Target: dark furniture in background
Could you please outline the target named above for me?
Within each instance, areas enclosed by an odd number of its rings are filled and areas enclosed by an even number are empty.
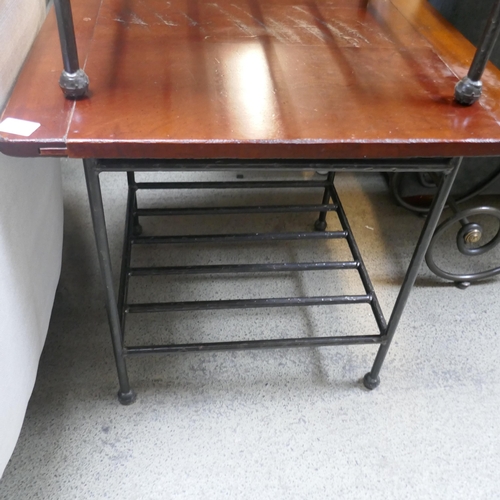
[[[429,0],[429,3],[435,7],[441,14],[473,44],[477,45],[484,30],[485,26],[496,0]],[[500,45],[495,45],[490,56],[490,60],[498,67],[500,67]]]
[[[438,263],[434,257],[434,253],[443,252],[443,245],[450,245],[445,240],[446,232],[457,230],[455,249],[462,254],[476,260],[487,253],[495,250],[500,242],[500,210],[494,207],[480,205],[481,199],[477,200],[478,205],[472,208],[469,203],[463,209],[461,204],[481,194],[500,194],[500,157],[491,157],[487,158],[464,158],[463,162],[452,191],[452,196],[447,204],[454,214],[442,223],[431,243],[426,259],[431,270],[443,279],[454,281],[459,287],[465,289],[473,282],[489,278],[500,274],[500,259],[498,264],[478,266],[474,269],[447,268],[446,263]],[[498,0],[428,0],[451,23],[477,47],[481,39],[494,8],[498,5]],[[416,174],[395,174],[389,176],[392,194],[400,205],[417,213],[425,214],[430,200],[435,192],[435,182],[427,176]],[[490,59],[496,66],[500,66],[500,44],[496,43],[492,47]],[[485,237],[485,224],[492,228]],[[481,223],[477,220],[478,216],[485,220]],[[455,251],[448,246],[450,252]]]

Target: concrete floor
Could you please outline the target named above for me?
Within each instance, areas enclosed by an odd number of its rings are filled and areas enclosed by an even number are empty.
[[[116,400],[117,383],[81,166],[70,161],[64,166],[66,234],[62,275],[39,374],[18,445],[0,483],[0,499],[288,499],[500,499],[500,379],[498,331],[500,279],[493,279],[462,291],[422,269],[383,370],[381,387],[371,393],[363,388],[359,380],[370,367],[376,351],[374,346],[176,355],[168,357],[132,359],[129,363],[130,378],[139,398],[133,407],[121,407]],[[324,335],[332,332],[375,333],[375,324],[366,306],[354,306],[355,316],[345,307],[193,313],[154,317],[149,327],[130,321],[130,338],[148,333],[152,339],[186,341],[190,339],[257,338],[261,336]],[[337,185],[385,313],[390,311],[423,220],[394,205],[382,176],[338,174]],[[360,291],[355,272],[333,272],[234,280],[214,277],[192,279],[150,284],[138,283],[141,294],[161,293],[164,298],[231,298],[256,294],[269,296]],[[333,240],[308,249],[304,244],[238,247],[209,254],[202,250],[174,249],[167,257],[173,262],[254,260],[344,258],[347,250]],[[115,270],[120,252],[125,180],[123,174],[103,175],[103,187]],[[301,215],[285,220],[271,215],[267,224],[278,231],[310,226],[310,216]],[[245,230],[247,221],[225,219],[225,226]],[[454,264],[456,251],[443,246],[443,258]],[[192,226],[181,219],[172,230],[188,230]],[[214,193],[197,194],[197,200],[209,203]],[[500,254],[483,256],[483,264],[498,261]],[[199,220],[202,231],[211,232],[211,223]],[[336,227],[334,214],[329,215],[330,228]],[[250,202],[250,197],[242,197],[237,202]],[[217,174],[232,179],[236,174]]]

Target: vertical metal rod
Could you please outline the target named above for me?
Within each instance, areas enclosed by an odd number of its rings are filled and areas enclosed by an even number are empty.
[[[450,196],[448,196],[447,203],[448,207],[456,214],[460,212],[460,210],[456,202],[454,197],[450,194]],[[432,172],[431,176],[433,180],[434,184],[434,186],[438,186],[439,184],[439,180],[440,178],[438,174]],[[461,218],[459,222],[463,227],[471,222],[465,217],[462,220]]]
[[[125,308],[125,304],[127,300],[129,281],[129,271],[131,263],[132,246],[131,241],[134,229],[134,220],[133,213],[136,208],[136,192],[133,172],[127,172],[128,184],[128,194],[126,210],[123,243],[118,300],[118,308],[120,315],[121,336],[123,344],[125,333],[125,323],[126,319]]]
[[[101,191],[98,172],[95,168],[96,162],[92,159],[83,159],[84,167],[91,213],[101,274],[106,294],[106,304],[116,365],[117,369],[120,388],[118,395],[119,402],[126,405],[133,403],[136,397],[130,386],[124,357],[119,313],[115,296],[111,263]]]
[[[139,217],[137,213],[138,204],[137,197],[137,190],[139,189],[135,179],[135,171],[127,171],[127,176],[128,184],[129,188],[133,188],[134,192],[133,209],[132,214],[133,212],[133,225],[132,234],[135,236],[139,236],[142,232],[142,227],[140,224]]]
[[[469,78],[474,81],[480,80],[481,77],[488,62],[497,39],[500,32],[500,0],[496,0],[490,13],[487,23],[483,32],[470,68],[468,74]]]
[[[379,374],[403,312],[406,303],[422,263],[448,197],[463,158],[452,158],[451,163],[452,169],[448,172],[444,173],[440,183],[438,191],[434,199],[427,217],[402,285],[389,320],[386,332],[387,340],[379,349],[371,371],[364,376],[364,385],[369,389],[374,389],[379,385],[380,381]]]
[[[333,172],[329,172],[327,178],[327,185],[325,188],[323,196],[322,203],[324,205],[328,204],[331,196],[330,187],[333,185],[335,173]],[[319,214],[319,218],[315,221],[314,228],[318,231],[324,231],[327,226],[326,220],[327,212],[322,210]]]
[[[500,0],[496,0],[489,17],[467,75],[457,85],[455,89],[455,99],[462,104],[471,105],[479,99],[482,91],[482,87],[481,78],[500,33]]]
[[[68,73],[75,73],[79,68],[79,64],[72,12],[71,5],[69,0],[54,0],[54,4],[58,27],[61,48],[64,68]]]
[[[59,34],[64,69],[61,75],[59,83],[66,97],[73,99],[81,97],[85,95],[88,89],[89,81],[87,76],[84,71],[80,68],[77,49],[75,33],[72,12],[70,0],[54,0],[54,4]]]
[[[136,235],[140,235],[142,232],[142,228],[139,221],[139,217],[137,214],[137,192],[138,191],[134,190],[133,211],[133,234]]]

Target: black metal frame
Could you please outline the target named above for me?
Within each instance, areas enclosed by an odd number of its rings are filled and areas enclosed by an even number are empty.
[[[482,255],[497,247],[500,242],[500,226],[494,237],[479,246],[473,245],[479,243],[483,237],[483,227],[479,223],[471,221],[471,218],[480,215],[487,215],[495,217],[500,222],[500,210],[493,207],[481,206],[463,210],[459,210],[454,203],[449,205],[451,206],[454,214],[439,225],[434,235],[426,255],[426,262],[431,271],[441,278],[452,281],[461,289],[466,289],[474,282],[490,278],[500,274],[500,266],[473,273],[453,273],[440,268],[436,262],[434,256],[434,251],[442,235],[452,226],[458,223],[460,227],[456,237],[456,242],[459,252],[466,256],[471,257]]]
[[[380,344],[372,370],[364,376],[364,386],[372,390],[380,384],[379,374],[411,290],[455,178],[462,158],[447,159],[348,161],[238,161],[224,160],[213,162],[206,161],[104,160],[84,159],[86,179],[100,266],[106,293],[106,301],[120,388],[118,395],[121,404],[132,404],[136,396],[130,386],[125,358],[137,355],[199,351],[367,344]],[[387,324],[334,185],[334,172],[339,170],[360,171],[422,171],[443,172],[438,192],[429,213],[388,323]],[[379,332],[373,335],[341,336],[184,344],[128,346],[125,342],[125,322],[128,314],[196,310],[350,304],[370,304]],[[180,274],[241,273],[257,273],[314,270],[319,269],[357,269],[365,291],[363,295],[270,298],[239,300],[129,304],[127,300],[130,278],[134,276]],[[353,258],[350,262],[316,262],[137,268],[130,265],[133,245],[218,242],[294,240],[307,240],[328,239],[346,239]],[[156,216],[243,213],[300,212],[319,212],[314,231],[295,233],[265,233],[179,236],[142,236],[139,217]],[[137,191],[144,189],[227,189],[296,188],[322,188],[323,192],[322,204],[305,205],[198,208],[183,208],[146,209],[137,207]],[[210,170],[216,170],[328,170],[326,180],[314,181],[170,182],[146,183],[135,182],[134,171],[147,171]],[[115,295],[99,176],[101,171],[126,171],[128,179],[128,196],[119,292]],[[341,225],[342,231],[326,231],[326,212],[336,212]]]
[[[450,195],[447,201],[447,205],[453,213],[436,228],[425,258],[426,262],[431,271],[441,278],[454,282],[459,289],[466,289],[474,282],[491,278],[500,274],[500,265],[474,273],[468,272],[451,272],[441,268],[435,260],[434,253],[442,236],[454,225],[459,227],[456,237],[456,244],[460,253],[469,257],[477,257],[493,250],[500,244],[500,225],[494,237],[485,242],[484,229],[482,225],[472,220],[477,215],[488,215],[494,217],[500,222],[500,210],[493,207],[481,206],[465,209],[460,209],[459,204],[468,200],[478,195],[496,181],[500,176],[500,172],[494,172],[478,186],[473,186],[468,192],[458,196]],[[396,173],[391,175],[390,184],[391,191],[397,203],[403,207],[417,214],[425,214],[429,211],[428,207],[413,204],[402,196],[400,187],[404,174]],[[420,180],[422,187],[436,189],[436,179],[432,178],[430,182],[420,175]]]

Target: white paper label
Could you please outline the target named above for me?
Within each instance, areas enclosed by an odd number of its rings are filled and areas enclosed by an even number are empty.
[[[40,123],[18,119],[9,117],[0,122],[0,132],[4,132],[12,134],[21,136],[28,137],[36,130],[40,127]]]

